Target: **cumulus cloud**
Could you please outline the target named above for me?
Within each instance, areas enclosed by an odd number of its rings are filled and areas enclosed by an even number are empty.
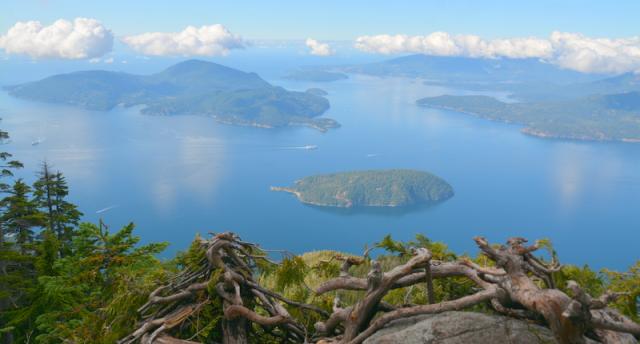
[[[583,72],[620,73],[631,71],[640,72],[640,37],[623,38],[619,39],[597,38],[590,38],[580,34],[557,32],[552,32],[550,39],[555,49],[554,62],[562,67],[577,70]]]
[[[636,37],[620,39],[592,38],[579,34],[572,33],[554,32],[546,39],[531,37],[499,39],[487,40],[475,35],[454,35],[444,32],[435,32],[424,36],[390,35],[361,36],[356,39],[355,48],[368,52],[386,54],[409,53],[419,53],[438,56],[459,56],[477,58],[539,58],[567,69],[590,73],[621,73],[631,71],[640,71],[640,37]]]
[[[503,57],[515,58],[546,57],[550,56],[552,52],[551,43],[547,40],[530,37],[526,38],[504,39],[487,40],[475,35],[454,35],[444,32],[435,32],[425,36],[389,35],[363,36],[356,38],[355,48],[365,51],[385,54],[404,53],[409,52],[440,56],[460,56],[490,58]]]
[[[329,56],[334,54],[334,52],[332,48],[326,43],[322,43],[314,39],[310,38],[308,38],[305,42],[306,46],[310,49],[310,53],[313,55],[320,56]]]
[[[123,43],[136,51],[146,55],[163,56],[209,56],[226,55],[232,49],[239,49],[244,47],[244,43],[241,37],[232,33],[225,27],[219,24],[204,26],[199,27],[189,26],[179,32],[151,32],[138,35],[126,36],[122,38]]]
[[[47,58],[76,59],[96,58],[110,52],[113,46],[113,34],[96,19],[86,18],[77,18],[72,21],[60,19],[48,26],[44,26],[40,21],[34,21],[18,22],[11,27],[6,34],[0,36],[0,47],[8,54],[24,54],[36,59]]]

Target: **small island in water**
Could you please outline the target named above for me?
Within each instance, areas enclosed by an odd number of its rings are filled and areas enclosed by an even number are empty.
[[[321,175],[309,176],[295,182],[293,186],[287,187],[271,187],[271,191],[280,191],[292,193],[303,203],[319,206],[345,208],[368,207],[401,207],[424,204],[435,204],[451,198],[454,194],[453,188],[444,180],[428,172],[400,169],[386,170],[355,171]]]

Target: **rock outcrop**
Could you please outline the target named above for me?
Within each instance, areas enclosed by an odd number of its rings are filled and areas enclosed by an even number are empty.
[[[523,321],[507,317],[468,312],[446,312],[441,314],[416,316],[396,321],[379,331],[364,342],[366,344],[393,344],[397,343],[406,344],[489,344],[556,344],[557,342],[549,329]]]

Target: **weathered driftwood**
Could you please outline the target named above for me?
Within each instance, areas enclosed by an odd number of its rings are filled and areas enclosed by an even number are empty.
[[[224,317],[222,328],[224,344],[247,343],[251,322],[260,325],[272,332],[274,327],[278,327],[285,342],[301,343],[306,340],[306,329],[290,316],[283,304],[299,307],[328,316],[327,312],[318,307],[293,301],[260,286],[254,279],[256,262],[253,253],[256,246],[252,244],[243,242],[234,233],[221,233],[208,240],[201,240],[200,244],[206,252],[206,257],[195,271],[187,269],[177,276],[169,284],[159,287],[150,294],[148,302],[138,310],[143,319],[136,331],[119,341],[120,344],[140,343],[144,344],[175,343],[195,343],[191,341],[171,337],[170,331],[197,314],[208,301],[216,297],[222,300]],[[211,283],[215,283],[213,295],[209,295]],[[205,293],[205,297],[196,298],[197,293]],[[218,280],[212,280],[212,276],[216,276]]]
[[[498,312],[508,316],[537,320],[541,318],[554,334],[558,342],[564,344],[585,344],[586,334],[603,343],[618,343],[621,333],[640,335],[640,326],[605,306],[619,295],[606,294],[596,300],[590,297],[574,282],[568,283],[574,298],[555,288],[552,273],[560,270],[560,265],[554,258],[549,265],[534,257],[532,253],[541,247],[537,244],[525,247],[526,240],[522,238],[510,238],[506,245],[493,247],[483,238],[475,238],[476,243],[484,255],[495,263],[496,267],[484,267],[465,259],[457,262],[443,262],[431,261],[428,252],[418,249],[414,258],[407,263],[385,273],[379,273],[377,264],[373,263],[371,273],[367,279],[359,278],[344,274],[319,286],[315,292],[319,294],[340,290],[366,290],[365,296],[352,307],[335,311],[327,322],[317,324],[316,328],[323,331],[326,343],[335,342],[349,344],[359,344],[393,320],[421,314],[430,314],[462,309],[482,303],[488,303]],[[408,287],[423,282],[430,284],[430,279],[452,277],[463,276],[474,282],[481,291],[453,300],[399,308],[384,313],[380,308],[380,299],[392,289]],[[537,278],[545,283],[546,288],[541,288],[533,278]],[[338,334],[335,330],[339,328],[338,320],[344,327],[344,332]],[[430,269],[420,269],[426,266]]]
[[[207,259],[197,271],[185,271],[169,284],[152,291],[148,303],[139,309],[144,319],[137,330],[122,340],[121,344],[138,343],[194,343],[171,337],[170,330],[198,312],[208,300],[195,302],[194,294],[206,291],[213,271],[220,271],[222,277],[215,287],[215,296],[223,300],[224,321],[222,327],[224,343],[233,344],[247,343],[250,322],[269,328],[279,328],[285,342],[306,343],[310,339],[305,328],[288,314],[284,304],[318,313],[325,320],[315,324],[315,332],[311,338],[318,343],[359,344],[394,320],[422,314],[432,314],[461,309],[485,303],[503,315],[537,321],[548,326],[560,344],[584,344],[587,337],[602,343],[622,343],[632,335],[640,336],[640,326],[607,306],[618,294],[608,293],[596,299],[587,294],[577,283],[570,281],[568,285],[572,297],[556,288],[552,274],[561,268],[555,258],[548,264],[532,255],[541,246],[537,243],[528,247],[524,238],[510,238],[506,245],[492,246],[483,238],[475,238],[475,242],[483,254],[494,262],[495,266],[481,266],[467,259],[454,262],[435,261],[427,248],[415,248],[410,260],[385,272],[375,260],[369,261],[367,250],[362,258],[337,255],[334,259],[342,262],[339,277],[326,281],[315,290],[317,295],[343,290],[357,290],[365,292],[355,304],[344,307],[336,296],[331,313],[314,306],[290,300],[259,285],[253,278],[254,259],[251,254],[253,245],[241,241],[233,233],[223,233],[201,243],[207,250]],[[478,289],[475,293],[452,300],[437,302],[434,297],[432,279],[463,277],[473,282]],[[411,287],[425,282],[428,305],[390,305],[381,300],[393,289]],[[350,268],[370,262],[370,270],[365,279],[351,276]],[[256,304],[262,309],[256,313]]]

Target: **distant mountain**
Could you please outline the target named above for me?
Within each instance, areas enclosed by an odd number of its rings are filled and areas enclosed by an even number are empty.
[[[420,77],[433,82],[448,83],[467,83],[477,87],[488,84],[503,83],[507,85],[520,83],[551,82],[559,84],[595,80],[595,76],[558,68],[556,66],[537,59],[520,59],[498,58],[494,59],[438,56],[431,56],[419,54],[391,59],[380,62],[344,67],[340,69],[345,72],[366,74],[380,76],[391,76]]]
[[[443,96],[423,98],[417,101],[418,105],[469,113],[483,118],[526,125],[522,132],[531,135],[548,138],[559,138],[585,140],[640,142],[640,92],[629,92],[620,94],[602,95],[596,95],[568,100],[518,103],[505,103],[486,96]]]
[[[146,105],[141,111],[146,114],[159,115],[180,115],[185,114],[208,115],[223,123],[270,128],[288,126],[308,126],[322,131],[339,126],[336,121],[326,118],[315,119],[329,108],[328,100],[312,93],[288,91],[280,87],[273,86],[254,73],[248,73],[214,63],[198,60],[189,60],[172,66],[159,73],[144,76],[110,71],[85,71],[51,76],[42,80],[5,88],[12,96],[39,101],[78,106],[93,110],[109,110],[118,105],[128,106]]]
[[[204,90],[208,91],[213,90],[230,90],[267,88],[271,86],[270,84],[261,78],[255,73],[249,73],[238,70],[214,63],[200,60],[188,60],[169,67],[161,72],[150,76],[153,83],[159,84],[166,83],[183,87],[185,91],[190,92]]]

